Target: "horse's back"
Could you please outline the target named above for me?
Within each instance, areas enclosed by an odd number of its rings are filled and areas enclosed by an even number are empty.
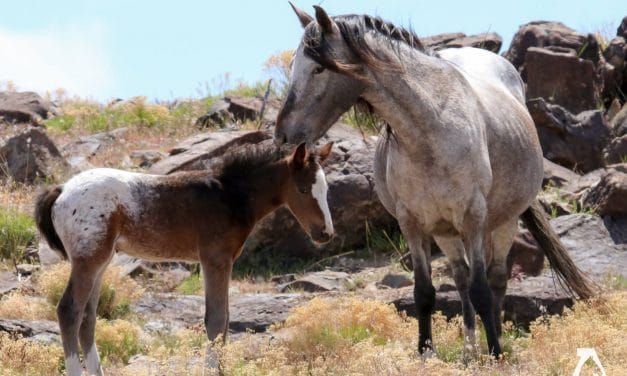
[[[520,76],[514,66],[506,59],[496,54],[482,49],[469,47],[462,48],[451,48],[438,51],[438,56],[445,60],[450,62],[459,69],[466,75],[482,81],[487,81],[493,85],[501,86],[514,96],[520,103],[525,104],[525,93],[524,84]]]

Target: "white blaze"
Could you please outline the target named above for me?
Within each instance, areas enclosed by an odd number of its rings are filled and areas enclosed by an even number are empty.
[[[316,179],[312,187],[312,194],[318,203],[318,205],[324,216],[325,222],[325,228],[324,232],[329,235],[333,235],[334,231],[331,216],[328,205],[327,199],[327,195],[328,187],[323,169],[319,167],[316,173]]]

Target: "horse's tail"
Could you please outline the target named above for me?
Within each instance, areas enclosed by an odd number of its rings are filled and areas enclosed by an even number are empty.
[[[588,299],[595,295],[594,283],[575,265],[561,241],[556,233],[552,228],[539,201],[536,199],[528,209],[522,214],[521,218],[531,233],[544,251],[548,259],[551,266],[556,273],[559,283],[568,290],[571,294],[575,294],[582,299]]]
[[[58,186],[49,187],[39,194],[36,200],[35,207],[35,222],[40,232],[44,237],[51,248],[61,255],[65,259],[67,259],[67,254],[62,242],[55,229],[52,219],[52,207],[62,191],[62,185],[56,185]]]

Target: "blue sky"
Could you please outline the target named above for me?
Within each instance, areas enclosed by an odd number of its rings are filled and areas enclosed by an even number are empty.
[[[0,0],[0,82],[10,80],[20,89],[43,92],[62,87],[74,94],[103,101],[113,97],[126,98],[137,95],[163,100],[195,96],[220,89],[220,76],[230,72],[231,83],[241,80],[252,82],[267,78],[262,65],[270,54],[296,47],[301,36],[301,28],[286,0],[163,1],[79,0],[36,1],[30,0]],[[507,46],[519,25],[537,19],[558,20],[582,32],[600,31],[613,35],[623,16],[627,15],[627,2],[623,0],[520,1],[354,0],[326,0],[321,3],[330,14],[365,13],[376,15],[405,26],[411,25],[419,36],[458,31],[470,34],[488,31],[499,32]],[[312,14],[312,5],[321,1],[295,0],[298,6]]]

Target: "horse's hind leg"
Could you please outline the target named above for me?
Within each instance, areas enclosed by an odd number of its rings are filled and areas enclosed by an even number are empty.
[[[502,330],[501,316],[503,301],[506,293],[508,277],[507,258],[517,231],[517,225],[518,217],[514,219],[502,224],[492,232],[492,244],[493,256],[488,269],[488,279],[489,285],[494,297],[494,305],[496,321],[496,326],[497,334],[500,338]]]
[[[437,244],[446,256],[453,272],[453,276],[462,304],[462,311],[464,327],[464,357],[473,358],[477,353],[475,330],[476,323],[475,318],[475,310],[471,302],[469,293],[470,287],[470,268],[466,258],[464,245],[460,237],[438,237],[434,237]]]
[[[65,358],[65,364],[69,376],[79,376],[83,373],[79,358],[79,345],[78,341],[79,329],[83,318],[84,312],[90,298],[97,276],[99,270],[99,266],[94,264],[93,260],[86,258],[72,260],[72,268],[69,282],[57,307],[57,312],[63,345]]]
[[[100,364],[100,360],[94,339],[95,333],[95,327],[97,316],[97,308],[100,295],[102,276],[106,267],[102,267],[95,280],[93,288],[85,309],[81,326],[79,332],[79,338],[81,346],[85,355],[85,361],[87,370],[89,375],[104,375]]]
[[[232,268],[232,264],[231,253],[218,254],[218,252],[210,254],[202,252],[201,259],[201,264],[204,278],[205,298],[205,323],[207,335],[209,340],[214,341],[221,333],[223,342],[225,341],[228,329],[229,310],[228,303],[228,291]]]
[[[434,346],[432,340],[432,323],[431,318],[435,305],[435,289],[431,280],[430,251],[430,237],[425,235],[419,226],[415,218],[405,211],[397,209],[398,220],[402,232],[410,248],[414,273],[414,298],[417,311],[419,330],[419,335],[418,350],[420,354],[432,354],[434,350]]]

